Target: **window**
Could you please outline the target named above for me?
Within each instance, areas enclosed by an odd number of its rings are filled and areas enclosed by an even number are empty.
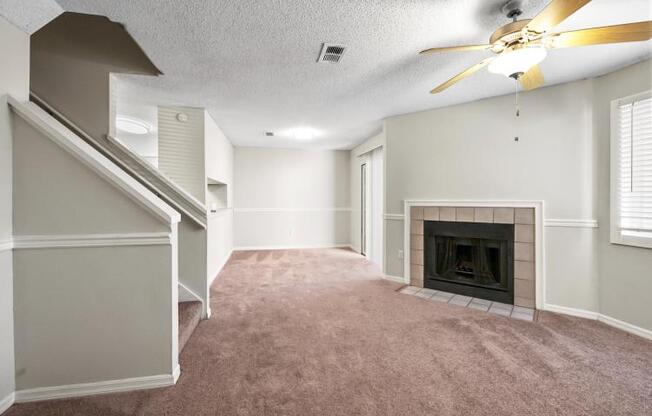
[[[622,244],[652,248],[652,93],[648,92],[613,101],[611,112],[611,243]]]

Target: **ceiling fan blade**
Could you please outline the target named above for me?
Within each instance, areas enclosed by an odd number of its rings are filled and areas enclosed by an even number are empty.
[[[527,29],[534,31],[538,33],[542,33],[554,27],[563,21],[592,0],[552,0],[544,9],[527,24]]]
[[[492,45],[490,44],[485,44],[483,45],[466,45],[449,47],[431,48],[421,51],[420,54],[425,54],[441,52],[456,51],[463,51],[484,50],[491,49]]]
[[[532,90],[538,88],[544,84],[544,78],[539,65],[535,65],[526,72],[519,77],[518,80],[521,86],[525,90]]]
[[[592,28],[566,32],[554,33],[546,37],[545,42],[552,48],[561,48],[602,44],[640,41],[644,41],[652,38],[652,21],[640,22],[625,24]]]
[[[461,80],[471,75],[487,65],[496,57],[490,57],[478,63],[463,71],[447,81],[430,91],[432,95],[440,92],[446,89]]]

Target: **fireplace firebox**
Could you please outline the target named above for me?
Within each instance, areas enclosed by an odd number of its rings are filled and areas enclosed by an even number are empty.
[[[474,223],[436,221],[424,221],[424,287],[495,301],[512,304],[514,300],[514,224]]]

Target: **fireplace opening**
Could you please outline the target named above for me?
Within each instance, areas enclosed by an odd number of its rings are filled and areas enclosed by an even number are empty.
[[[513,304],[513,278],[514,226],[510,224],[496,224],[424,221],[424,287],[506,303]]]

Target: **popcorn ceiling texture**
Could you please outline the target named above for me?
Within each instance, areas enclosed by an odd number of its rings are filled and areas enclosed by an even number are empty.
[[[206,108],[235,145],[291,147],[350,148],[379,130],[384,117],[514,92],[514,84],[509,79],[483,71],[437,96],[429,95],[429,89],[490,54],[485,51],[419,56],[418,51],[427,47],[486,42],[495,28],[509,21],[499,12],[504,0],[274,0],[192,0],[57,0],[65,10],[106,15],[113,20],[124,24],[165,76],[158,77],[124,76],[127,83],[157,104],[198,106]],[[649,56],[652,42],[591,47],[553,51],[542,65],[548,85],[602,74]],[[569,29],[651,19],[647,0],[600,1],[595,0],[566,21],[563,27]],[[348,49],[339,64],[315,63],[323,41],[347,44]],[[289,128],[306,125],[318,129],[324,134],[309,141],[302,142],[283,134]],[[525,1],[525,17],[531,17],[544,7],[548,0]],[[276,131],[276,137],[265,137],[264,131]]]
[[[0,0],[0,15],[25,32],[31,34],[36,31],[63,12],[63,10],[55,0]]]

